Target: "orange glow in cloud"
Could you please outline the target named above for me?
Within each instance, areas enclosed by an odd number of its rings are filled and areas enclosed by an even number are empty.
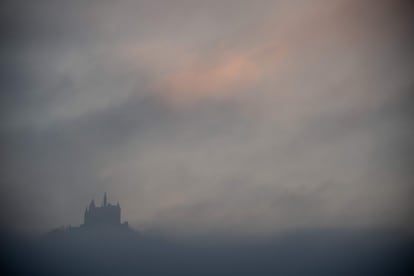
[[[211,61],[203,60],[198,60],[170,74],[166,79],[162,80],[159,86],[159,91],[162,91],[162,97],[174,104],[183,105],[192,103],[204,99],[224,99],[229,97],[237,90],[249,87],[260,79],[260,71],[256,62],[247,55],[239,54],[230,54],[227,56],[221,57],[216,60]]]

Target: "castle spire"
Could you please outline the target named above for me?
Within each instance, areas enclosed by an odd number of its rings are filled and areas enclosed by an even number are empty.
[[[90,210],[95,208],[95,205],[94,200],[91,200],[91,204],[90,202],[89,208]]]
[[[103,207],[106,207],[107,205],[107,195],[105,191],[103,202]]]

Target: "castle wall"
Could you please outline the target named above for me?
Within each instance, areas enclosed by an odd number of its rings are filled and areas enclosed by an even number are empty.
[[[91,208],[85,212],[84,223],[84,224],[88,226],[99,225],[120,225],[121,221],[120,220],[120,214],[121,210],[119,206],[107,205],[106,206],[100,207]]]

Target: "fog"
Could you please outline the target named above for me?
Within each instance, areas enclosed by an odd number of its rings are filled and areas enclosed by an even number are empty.
[[[412,109],[413,69],[411,11],[407,1],[318,0],[314,1],[185,1],[2,1],[1,91],[1,126],[2,166],[0,191],[1,227],[16,231],[41,233],[62,225],[80,225],[85,207],[93,197],[98,202],[106,191],[111,201],[120,201],[123,217],[135,229],[182,236],[219,235],[263,236],[310,228],[361,229],[391,229],[411,233],[413,225],[411,209],[413,149]]]

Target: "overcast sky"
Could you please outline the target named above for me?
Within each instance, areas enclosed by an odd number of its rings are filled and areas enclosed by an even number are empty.
[[[0,193],[2,226],[25,231],[44,231],[63,225],[81,224],[84,209],[92,198],[100,202],[104,192],[108,192],[110,202],[120,201],[123,218],[136,228],[182,234],[230,233],[262,235],[303,228],[385,228],[412,229],[411,209],[413,174],[409,167],[413,164],[412,96],[414,81],[410,16],[403,1],[317,0],[312,1],[182,0],[140,0],[134,1],[7,1],[1,7],[1,127],[2,167]]]

